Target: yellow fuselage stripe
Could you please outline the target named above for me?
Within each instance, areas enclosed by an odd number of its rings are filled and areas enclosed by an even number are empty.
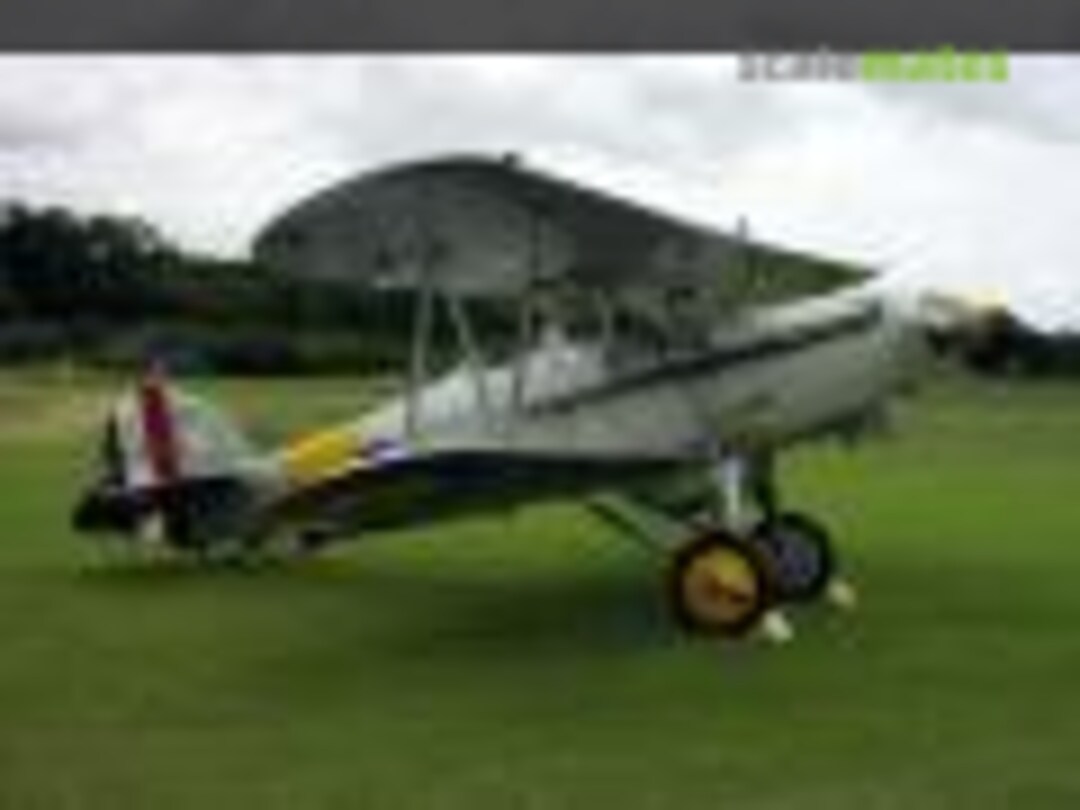
[[[360,440],[352,426],[330,428],[306,435],[286,445],[280,452],[279,458],[286,477],[291,485],[300,487],[330,478],[346,471],[360,460]]]

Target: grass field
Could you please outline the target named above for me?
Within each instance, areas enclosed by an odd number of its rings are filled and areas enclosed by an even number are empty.
[[[792,499],[830,520],[863,593],[862,611],[851,618],[813,609],[796,614],[800,637],[788,647],[686,643],[666,623],[654,564],[573,506],[543,507],[510,517],[372,538],[296,568],[250,573],[119,567],[65,527],[93,421],[106,397],[106,381],[80,381],[42,374],[0,377],[0,808],[737,808],[1072,808],[1080,799],[1080,388],[949,385],[906,407],[898,438],[853,452],[823,447],[791,459]],[[210,387],[267,438],[361,404],[360,386],[342,381],[217,384]]]

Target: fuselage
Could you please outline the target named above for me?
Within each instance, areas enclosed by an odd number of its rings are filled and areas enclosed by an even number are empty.
[[[925,333],[907,300],[865,289],[732,316],[696,343],[663,348],[625,341],[571,341],[554,337],[503,366],[462,367],[344,426],[322,432],[285,449],[278,457],[286,483],[282,502],[293,516],[331,515],[335,533],[398,526],[519,503],[655,484],[716,462],[718,454],[770,452],[800,440],[836,433],[852,434],[874,420],[889,397],[911,376],[926,353]]]
[[[715,447],[738,448],[783,445],[802,437],[854,425],[879,406],[908,375],[923,352],[923,337],[901,302],[868,289],[733,316],[696,343],[662,348],[615,339],[607,343],[553,338],[509,364],[493,368],[462,367],[435,382],[390,403],[356,422],[356,432],[374,445],[420,451],[511,448],[525,452],[695,461]]]
[[[200,400],[173,389],[168,397],[177,433],[177,481],[163,483],[149,464],[140,397],[122,397],[110,421],[116,441],[102,483],[93,487],[88,501],[135,514],[154,508],[165,489],[201,506],[200,536],[224,531],[221,526],[318,526],[343,535],[358,529],[398,526],[524,502],[634,487],[717,462],[718,454],[767,452],[832,432],[850,433],[865,423],[915,371],[927,348],[925,322],[908,299],[864,289],[729,315],[695,340],[662,342],[642,335],[611,334],[605,339],[568,339],[555,332],[502,365],[466,364],[345,424],[314,432],[267,455],[254,454],[220,414]]]

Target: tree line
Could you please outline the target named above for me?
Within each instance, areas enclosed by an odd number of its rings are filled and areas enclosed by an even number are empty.
[[[355,295],[330,282],[318,283],[272,273],[248,261],[225,259],[180,249],[146,221],[136,218],[81,214],[56,206],[34,208],[17,202],[0,206],[0,363],[30,362],[61,357],[95,365],[132,367],[152,355],[198,370],[250,373],[290,373],[334,371],[378,371],[401,363],[403,333],[412,305],[407,295],[388,293],[376,297]]]
[[[358,295],[340,282],[319,282],[272,272],[249,261],[224,259],[179,248],[150,223],[138,218],[77,213],[59,206],[36,207],[14,202],[0,204],[0,363],[21,363],[63,358],[86,364],[131,368],[153,355],[190,370],[244,373],[370,372],[397,369],[406,362],[414,302],[409,292]],[[991,324],[992,338],[969,353],[969,364],[993,373],[1026,376],[1080,376],[1080,331],[1039,332],[1005,311]],[[510,313],[491,308],[479,312],[481,322],[504,336],[514,325]]]

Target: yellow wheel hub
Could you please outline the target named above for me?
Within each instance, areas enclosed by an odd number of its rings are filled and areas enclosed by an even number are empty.
[[[681,591],[685,606],[702,624],[724,627],[736,625],[757,609],[762,596],[761,584],[757,570],[744,552],[735,547],[717,545],[703,550],[689,561],[683,572]]]

